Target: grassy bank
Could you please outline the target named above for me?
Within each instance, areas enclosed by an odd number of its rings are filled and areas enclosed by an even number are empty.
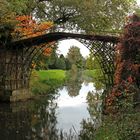
[[[61,86],[65,83],[66,77],[65,71],[61,70],[42,70],[38,71],[33,71],[32,74],[30,82],[30,86],[33,93],[36,94],[46,94],[51,91],[56,89],[57,88]]]
[[[65,81],[69,79],[70,77],[71,79],[71,74],[66,74],[67,72],[63,70],[45,70],[35,71],[35,69],[32,73],[32,74],[30,82],[31,91],[35,94],[47,94],[47,93],[56,89],[60,87],[65,84]],[[88,77],[92,78],[94,82],[96,83],[95,79],[99,79],[99,75],[101,75],[95,70],[85,70],[81,73],[83,73],[83,77]],[[99,83],[98,81],[96,85],[95,83],[95,86],[97,85],[98,87]]]

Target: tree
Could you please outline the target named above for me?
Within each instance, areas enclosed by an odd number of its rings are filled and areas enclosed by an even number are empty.
[[[70,47],[68,54],[67,52],[67,57],[69,61],[71,64],[71,65],[75,64],[78,68],[83,68],[83,57],[81,53],[80,54],[80,49],[77,47],[75,46],[71,46],[73,47]]]
[[[94,59],[92,54],[90,53],[89,57],[87,57],[86,62],[86,68],[90,70],[93,70],[94,69],[93,62],[94,60],[92,59]]]
[[[65,58],[66,70],[70,70],[71,69],[71,65],[68,58]]]
[[[136,0],[107,0],[109,1],[103,0],[87,0],[89,1],[81,0],[37,0],[7,0],[8,4],[11,8],[13,12],[14,12],[18,15],[34,15],[35,18],[41,21],[53,21],[58,28],[73,29],[73,28],[82,30],[83,31],[90,33],[101,33],[101,31],[108,31],[113,32],[117,30],[120,30],[123,26],[125,22],[125,18],[127,14],[133,11],[134,11]]]
[[[5,3],[4,5],[8,6],[10,10],[11,11],[17,15],[28,15],[33,16],[40,21],[53,21],[58,28],[73,29],[73,28],[82,30],[83,31],[90,33],[97,32],[97,33],[101,33],[101,31],[109,31],[111,32],[117,29],[117,30],[124,25],[126,15],[132,11],[133,11],[136,1],[137,0],[107,0],[109,1],[103,0],[87,0],[89,1],[81,0],[30,0],[0,0],[3,2],[4,1]]]
[[[21,15],[23,16],[17,16],[16,19],[18,22],[16,25],[15,29],[13,33],[13,37],[17,39],[33,37],[41,35],[46,33],[48,29],[49,30],[53,25],[53,23],[51,22],[45,22],[37,23],[35,19],[34,20],[32,16],[25,15]]]
[[[15,15],[21,15],[19,16],[24,15],[28,15],[32,16],[35,15],[39,15],[37,16],[43,18],[42,14],[43,15],[41,12],[43,10],[39,10],[43,8],[45,9],[46,5],[45,7],[45,2],[40,2],[37,0],[6,0],[11,10],[15,13],[17,14]]]
[[[13,32],[12,31],[12,35],[13,39],[23,39],[27,38],[34,37],[45,34],[47,31],[48,30],[53,26],[53,23],[51,22],[45,22],[37,23],[36,20],[34,20],[31,16],[23,15],[22,16],[18,16],[16,17],[17,23]],[[36,65],[36,69],[47,69],[46,60],[45,62],[46,57],[51,56],[49,55],[53,52],[52,51],[51,45],[55,43],[50,42],[52,43],[45,43],[41,45],[37,46],[35,46],[39,53],[43,55],[39,55],[39,58],[34,57],[34,64]],[[44,48],[42,52],[41,48]]]
[[[57,59],[56,63],[56,67],[57,69],[61,69],[65,70],[66,69],[66,65],[64,56],[61,54],[59,58]]]
[[[81,72],[78,72],[78,70],[75,64],[73,64],[71,70],[67,72],[67,75],[68,79],[66,83],[67,88],[68,92],[68,94],[72,97],[79,95],[79,92],[81,88],[81,85],[83,81],[81,79]]]
[[[8,4],[6,0],[0,0],[0,8],[1,6],[0,11],[0,43],[6,43],[10,41],[11,41],[12,38],[11,33],[14,29],[14,27],[16,23],[15,17],[15,13],[11,10],[9,5]]]
[[[74,28],[79,30],[79,29],[88,33],[101,33],[103,30],[103,33],[107,31],[108,32],[112,32],[120,30],[123,26],[125,22],[125,18],[127,14],[133,11],[136,0],[107,0],[109,1],[103,0],[81,0],[53,0],[47,0],[46,4],[45,8],[49,9],[46,14],[45,9],[41,8],[43,13],[44,10],[44,15],[46,19],[48,19],[52,21],[55,21],[53,22],[59,26],[56,26],[60,28],[70,29],[70,30]],[[46,1],[46,0],[41,0],[42,3]]]
[[[57,67],[56,66],[56,62],[58,58],[58,55],[56,53],[56,47],[54,48],[53,49],[50,56],[46,58],[46,65],[47,65],[49,69],[56,69]]]
[[[63,30],[59,28],[68,29],[75,29],[79,30],[79,29],[87,33],[103,33],[113,32],[121,29],[125,22],[125,18],[124,18],[130,11],[134,11],[134,5],[136,0],[112,0],[107,0],[109,1],[103,0],[87,0],[89,1],[81,0],[29,0],[0,0],[0,5],[2,10],[5,6],[4,11],[9,11],[4,13],[7,13],[5,14],[1,13],[2,17],[7,17],[4,15],[8,15],[11,19],[15,19],[13,18],[12,18],[11,14],[16,13],[13,15],[28,15],[33,16],[39,21],[50,21],[54,22],[55,26],[53,30]],[[1,32],[6,31],[5,29]],[[12,25],[11,23],[10,21],[10,25]],[[8,29],[9,30],[12,28]]]

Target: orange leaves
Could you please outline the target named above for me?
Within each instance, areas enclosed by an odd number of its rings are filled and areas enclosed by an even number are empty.
[[[23,22],[24,21],[29,21],[33,18],[32,17],[27,15],[22,15],[24,16],[20,16],[16,17],[16,20]]]
[[[45,56],[50,56],[52,51],[52,48],[46,48],[43,53]]]
[[[16,39],[27,38],[39,36],[44,34],[48,32],[49,29],[53,27],[53,23],[51,22],[45,22],[37,23],[32,17],[27,15],[22,15],[24,16],[20,16],[16,17],[17,22],[18,21],[15,29],[13,33],[12,32],[12,36]],[[49,56],[51,53],[52,49],[51,48],[47,48],[45,49],[43,54],[46,56]],[[35,46],[38,47],[47,47],[51,45],[51,43],[47,44],[43,44],[39,46]],[[36,66],[31,66],[34,67]]]
[[[45,46],[49,46],[46,48],[45,49],[43,52],[43,55],[48,56],[50,56],[53,50],[53,49],[55,42],[51,42]],[[50,46],[51,46],[51,47],[50,48]]]
[[[19,22],[18,23],[16,26],[15,30],[13,34],[16,36],[18,35],[18,38],[26,38],[38,36],[46,33],[48,29],[52,28],[53,27],[53,23],[51,22],[47,22],[37,23],[32,17],[27,15],[22,15],[24,16],[19,16],[15,19]]]
[[[34,63],[33,64],[32,62],[31,67],[33,70],[36,66],[36,64]]]
[[[44,22],[38,25],[38,27],[39,31],[43,31],[48,29],[52,27],[53,27],[53,23],[51,22]]]
[[[124,62],[120,62],[117,64],[116,73],[115,71],[115,76],[114,83],[117,84],[121,83],[122,78],[121,80],[122,71],[124,67]]]

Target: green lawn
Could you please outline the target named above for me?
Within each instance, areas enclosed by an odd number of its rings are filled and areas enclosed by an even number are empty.
[[[57,89],[57,88],[62,86],[65,82],[66,78],[66,74],[64,73],[67,73],[63,70],[41,70],[39,71],[33,71],[32,74],[30,82],[31,91],[35,94],[47,94],[51,91]]]
[[[39,70],[41,71],[36,71],[37,75],[39,76],[40,80],[54,79],[56,79],[60,80],[61,78],[61,80],[65,79],[65,71],[63,70]]]

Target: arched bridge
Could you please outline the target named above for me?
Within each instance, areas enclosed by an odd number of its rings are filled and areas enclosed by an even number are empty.
[[[10,44],[2,45],[0,47],[0,93],[1,99],[10,101],[17,100],[19,100],[13,97],[11,99],[11,95],[17,95],[18,93],[25,92],[29,89],[29,82],[30,78],[31,68],[32,61],[35,56],[39,56],[48,46],[45,44],[48,43],[55,41],[55,42],[60,40],[72,38],[74,39],[78,39],[96,56],[94,57],[100,58],[99,61],[100,66],[101,66],[105,81],[106,86],[109,86],[113,84],[113,78],[115,66],[114,65],[115,49],[115,45],[119,42],[119,38],[114,36],[89,35],[77,34],[59,32],[57,33],[50,33],[36,37],[26,39],[13,42],[8,43]]]

